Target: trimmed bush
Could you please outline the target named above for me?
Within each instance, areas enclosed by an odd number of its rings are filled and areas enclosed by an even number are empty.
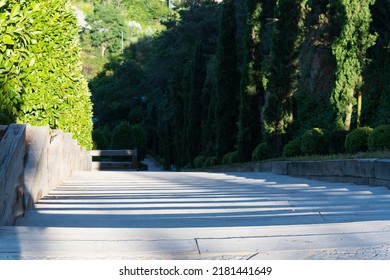
[[[238,151],[233,151],[235,152],[230,152],[224,155],[223,159],[222,160],[222,164],[231,164],[239,162],[239,158]]]
[[[368,146],[370,151],[385,150],[389,150],[390,148],[390,125],[381,125],[374,129],[371,133],[368,138]]]
[[[206,158],[206,159],[204,163],[204,166],[207,167],[209,167],[214,166],[219,164],[219,162],[217,156],[213,156]]]
[[[93,149],[103,150],[109,148],[109,141],[106,136],[106,135],[102,129],[96,129],[92,131],[93,145]]]
[[[327,141],[326,134],[322,129],[318,128],[314,128],[309,130],[304,133],[301,139],[301,149],[304,155],[325,154],[328,152],[328,145]]]
[[[128,122],[124,121],[121,121],[114,129],[112,135],[111,143],[111,147],[114,149],[131,149],[135,148],[135,143],[134,143],[132,127]]]
[[[146,155],[146,138],[142,129],[139,125],[132,125],[126,121],[122,121],[115,127],[112,134],[111,147],[114,149],[132,149],[137,148],[138,152],[137,158],[140,160],[144,159]]]
[[[368,150],[368,138],[373,129],[369,127],[362,127],[355,129],[346,135],[345,144],[346,151],[347,153],[351,153],[364,152]]]
[[[201,155],[199,156],[197,156],[194,160],[194,164],[195,168],[199,168],[203,167],[206,160],[206,157]]]
[[[270,153],[269,148],[267,144],[268,143],[261,143],[255,148],[252,154],[252,160],[255,161],[259,161],[264,160],[268,158]]]
[[[283,156],[285,157],[289,157],[302,156],[301,143],[300,139],[296,139],[291,141],[283,148]]]
[[[345,152],[346,151],[345,146],[345,140],[348,133],[348,131],[342,130],[334,130],[330,133],[329,138],[329,153],[332,154],[340,154]]]
[[[19,1],[18,0],[0,1],[0,111],[7,117],[1,117],[0,122],[7,124],[11,122],[42,126],[48,126],[52,129],[60,129],[66,132],[70,132],[80,145],[88,149],[92,149],[92,104],[87,80],[82,76],[80,49],[78,39],[79,26],[77,24],[77,19],[69,1],[61,0]]]

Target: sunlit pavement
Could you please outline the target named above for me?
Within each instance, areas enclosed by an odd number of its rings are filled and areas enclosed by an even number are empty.
[[[226,173],[142,172],[79,172],[39,202],[29,214],[17,221],[17,227],[0,227],[0,259],[272,259],[390,259],[390,191],[386,188],[329,183],[264,173]]]

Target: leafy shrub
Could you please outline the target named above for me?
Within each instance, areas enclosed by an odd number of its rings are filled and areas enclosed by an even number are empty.
[[[101,150],[108,149],[109,145],[109,141],[107,137],[107,136],[102,129],[96,129],[92,131],[93,144],[93,148]]]
[[[206,159],[204,163],[204,166],[207,167],[218,165],[219,163],[217,156],[213,156],[206,158]]]
[[[364,152],[368,150],[368,138],[373,129],[369,127],[362,127],[355,129],[347,134],[345,141],[345,146],[347,153],[351,153]]]
[[[206,157],[201,155],[197,157],[194,160],[194,164],[195,168],[199,168],[203,167],[206,160]]]
[[[332,154],[340,154],[345,152],[346,151],[345,146],[345,140],[348,133],[348,131],[336,129],[331,132],[329,136],[329,152]]]
[[[146,153],[146,138],[143,131],[139,125],[130,125],[127,121],[122,121],[115,127],[113,133],[112,132],[111,147],[114,149],[132,149],[137,148],[138,156],[137,154],[138,160],[144,160]]]
[[[0,35],[0,111],[4,112],[16,122],[34,125],[44,125],[54,129],[61,129],[72,134],[82,146],[88,149],[92,148],[92,106],[88,84],[81,72],[80,48],[77,39],[79,29],[76,17],[68,1],[58,0],[23,1],[11,0],[7,1],[0,1]]]
[[[304,133],[301,139],[301,149],[304,155],[322,154],[326,154],[328,151],[328,146],[327,141],[326,134],[322,129],[318,128],[314,128],[309,130]]]
[[[298,156],[302,155],[301,144],[301,143],[300,139],[296,139],[291,141],[283,148],[283,156],[286,157],[291,157]]]
[[[141,126],[139,125],[134,125],[132,126],[133,138],[134,144],[137,149],[137,153],[138,160],[142,160],[145,158],[146,154],[147,146],[147,142],[145,134]]]
[[[269,158],[269,154],[270,154],[268,145],[266,144],[268,143],[261,143],[255,148],[252,154],[252,160],[255,161],[259,161],[264,160],[268,158]]]
[[[230,152],[224,155],[223,159],[222,160],[222,164],[231,164],[239,162],[239,158],[238,151],[233,151],[235,152]]]
[[[381,125],[374,129],[368,138],[368,146],[370,151],[385,150],[389,150],[390,148],[390,125]]]
[[[111,143],[111,147],[114,149],[131,149],[135,148],[135,143],[134,143],[132,127],[128,122],[124,121],[121,121],[114,129],[112,135]]]
[[[13,122],[14,122],[12,118],[12,116],[11,116],[5,112],[1,112],[0,110],[0,125],[7,125],[12,123]]]

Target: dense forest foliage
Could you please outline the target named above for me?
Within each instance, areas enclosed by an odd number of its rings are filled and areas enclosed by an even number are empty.
[[[141,159],[147,151],[160,159],[165,167],[204,166],[220,163],[243,162],[281,156],[338,153],[390,148],[390,42],[390,0],[226,0],[88,0],[14,1],[0,1],[0,123],[16,122],[50,126],[72,132],[83,146],[91,149],[92,109],[90,90],[92,94],[94,117],[93,145],[98,148],[139,148]],[[76,21],[75,12],[84,16]]]
[[[95,106],[96,127],[94,133],[95,144],[101,148],[110,146],[112,133],[118,125],[126,125],[146,138],[145,148],[161,160],[166,167],[202,166],[223,163],[242,162],[286,155],[319,154],[353,152],[368,149],[367,135],[372,133],[372,128],[380,127],[384,144],[379,146],[388,150],[390,138],[389,127],[384,125],[390,123],[390,0],[248,0],[244,1],[224,0],[221,4],[214,1],[181,1],[181,6],[167,13],[161,12],[152,19],[162,25],[158,32],[133,39],[120,55],[112,56],[99,74],[89,82]],[[351,148],[351,131],[364,140],[363,148]],[[138,2],[122,0],[122,5]]]
[[[87,148],[92,148],[92,106],[87,81],[82,74],[77,21],[70,3],[64,0],[44,0],[40,1],[26,0],[16,1],[11,0],[7,1],[0,1],[0,124],[8,124],[14,122],[36,125],[45,125],[55,129],[61,129],[67,132],[71,132],[81,145]]]

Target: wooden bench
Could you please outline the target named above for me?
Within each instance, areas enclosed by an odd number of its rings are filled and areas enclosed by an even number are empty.
[[[138,167],[137,152],[137,148],[132,150],[94,150],[90,151],[93,160],[92,163],[92,170],[120,170],[137,169]],[[131,157],[131,161],[120,162],[110,161],[94,161],[94,157]]]

